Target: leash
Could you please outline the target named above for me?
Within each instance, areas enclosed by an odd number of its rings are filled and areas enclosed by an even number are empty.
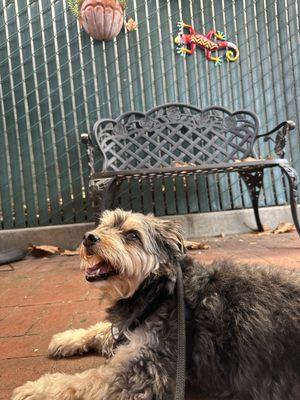
[[[177,355],[176,374],[176,378],[175,393],[174,400],[185,400],[185,388],[186,366],[186,338],[185,315],[184,292],[182,274],[181,266],[177,263],[177,286],[176,284],[177,292]]]

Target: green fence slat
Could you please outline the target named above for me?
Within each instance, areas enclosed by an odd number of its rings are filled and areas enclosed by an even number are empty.
[[[4,122],[4,117],[5,111],[2,103],[3,99],[0,99],[0,148],[2,149],[0,153],[0,163],[1,167],[0,180],[0,193],[1,199],[0,204],[0,208],[2,215],[2,222],[0,225],[2,229],[8,229],[13,228],[13,220],[12,199],[12,195],[9,183],[9,150],[7,146],[7,142],[5,129]],[[0,14],[0,37],[1,43],[7,43],[3,40],[4,38],[4,28],[5,24],[3,11]],[[2,46],[0,44],[0,60],[4,60],[7,59],[7,47],[2,44]],[[2,83],[4,76],[3,66],[0,63],[0,79]],[[2,93],[3,95],[3,88]]]
[[[7,139],[10,157],[10,168],[12,172],[11,180],[11,184],[13,195],[13,203],[15,222],[15,227],[26,227],[26,221],[24,213],[24,202],[22,185],[21,166],[20,152],[18,142],[19,140],[17,136],[18,128],[16,125],[15,111],[17,116],[20,111],[20,103],[15,105],[20,99],[16,93],[12,91],[11,83],[13,85],[21,80],[19,64],[20,66],[19,57],[15,55],[7,54],[7,57],[2,65],[2,74],[3,78],[1,83],[7,134]],[[18,49],[19,45],[17,35],[16,12],[15,7],[12,3],[6,10],[7,14],[7,28],[8,38],[3,30],[2,32],[1,44],[9,42],[9,49]],[[30,207],[30,216],[35,206],[28,202],[28,207]],[[11,75],[9,60],[15,72]]]
[[[155,214],[156,216],[160,216],[165,215],[166,211],[165,207],[164,190],[164,185],[163,178],[161,177],[155,177],[153,180],[153,195]]]
[[[0,123],[0,148],[2,149],[0,152],[0,163],[1,167],[0,180],[0,210],[1,208],[0,226],[4,229],[8,229],[13,228],[13,220],[11,198],[11,191],[9,185],[9,177],[8,162],[9,156],[4,135],[4,127],[2,118],[3,112],[2,105],[0,102],[0,116],[1,114]],[[0,49],[0,57],[2,53]]]
[[[179,176],[174,178],[175,184],[176,203],[177,205],[178,214],[186,214],[188,211],[186,195],[187,188],[186,185],[186,177]]]
[[[197,175],[197,187],[199,206],[199,211],[202,212],[209,212],[210,210],[208,192],[207,184],[207,180],[206,176],[202,175]]]
[[[119,187],[118,193],[119,199],[118,198],[119,206],[120,207],[125,210],[130,210],[131,208],[131,197],[129,187],[130,189],[130,182],[126,181],[128,180],[123,180]]]
[[[241,99],[242,86],[242,80],[240,76],[240,62],[242,54],[237,62],[224,62],[221,69],[221,87],[224,106],[232,111],[242,109],[243,107]],[[221,193],[223,192],[222,199],[222,209],[228,209],[232,207],[236,209],[242,208],[242,200],[241,189],[238,174],[236,173],[231,173],[226,176],[220,175],[220,183],[222,183],[220,187]],[[224,13],[219,7],[215,8],[218,10],[216,14],[216,26],[219,30],[223,30],[222,26],[223,26],[228,40],[239,45],[239,35],[235,28],[233,8],[233,3],[231,2],[226,4]],[[228,184],[223,184],[223,183],[228,178]]]
[[[190,175],[188,175],[186,179],[186,184],[187,198],[189,213],[194,213],[199,211],[197,193],[196,180],[194,176]]]
[[[161,62],[163,65],[164,77],[166,85],[164,89],[166,92],[166,102],[170,102],[175,101],[176,97],[175,84],[174,64],[172,59],[173,47],[170,46],[170,42],[172,41],[172,32],[170,31],[169,22],[168,4],[165,2],[159,2],[159,9],[160,31],[161,34],[160,43],[162,51],[161,58]],[[171,8],[176,9],[176,0],[175,1]]]
[[[58,32],[62,30],[62,16],[61,12],[62,8],[56,6],[60,3],[56,3],[52,12],[52,8],[47,10],[47,11],[44,15],[44,30],[45,44],[46,62],[48,73],[48,81],[50,93],[50,111],[53,125],[52,128],[55,140],[56,166],[56,173],[48,182],[49,187],[56,182],[58,182],[59,188],[59,194],[60,208],[58,211],[61,219],[61,223],[65,221],[70,222],[73,216],[71,194],[69,183],[69,176],[68,161],[66,157],[65,130],[63,120],[59,81],[59,73],[58,75],[59,65],[57,59],[52,56],[56,54],[55,37],[54,26]],[[50,19],[57,15],[56,24],[47,24],[47,17]],[[42,0],[43,4],[48,3],[46,0]]]
[[[62,102],[63,106],[64,138],[61,138],[64,145],[67,158],[69,173],[69,183],[71,195],[71,201],[68,208],[68,213],[72,211],[71,215],[65,215],[64,222],[82,222],[84,218],[82,207],[83,203],[79,153],[78,150],[78,141],[75,128],[76,124],[74,116],[75,103],[72,82],[72,71],[70,61],[70,57],[68,45],[70,38],[66,35],[66,31],[61,29],[61,25],[64,21],[63,7],[57,7],[56,13],[62,13],[62,17],[57,20],[57,28],[59,32],[56,39],[58,48],[61,49],[58,56],[60,65],[59,76],[61,84],[61,90],[63,94]]]
[[[105,54],[107,63],[108,81],[107,83],[109,88],[109,101],[111,109],[111,117],[116,117],[120,115],[121,109],[119,99],[118,76],[116,64],[116,52],[115,54],[116,47],[114,41],[110,41],[105,44]],[[140,93],[141,96],[141,90]]]
[[[197,85],[193,84],[188,84],[187,87],[187,98],[186,102],[190,104],[197,104],[199,99],[197,89]],[[185,75],[188,80],[188,77],[193,77],[193,79],[195,79],[196,73],[198,66],[196,62],[196,58],[193,56],[194,57],[189,57],[187,60],[186,67],[186,71]],[[192,8],[192,2],[190,2],[182,9],[182,13],[183,21],[184,21],[189,24],[192,24],[192,19],[193,15]],[[177,29],[175,29],[173,36],[174,39],[177,33]],[[196,26],[194,28],[198,29]]]
[[[250,52],[249,57],[252,74],[252,80],[255,110],[259,116],[262,126],[265,126],[266,119],[265,114],[264,81],[262,79],[261,52],[257,38],[257,30],[253,23],[251,23],[255,17],[255,6],[254,2],[247,4],[246,12],[247,18],[247,23],[249,38],[249,50]],[[264,174],[264,186],[262,190],[264,197],[260,196],[260,205],[275,205],[275,200],[272,185],[272,179],[269,168]],[[264,141],[260,140],[259,143],[260,156],[266,157],[267,153],[267,149]]]
[[[120,94],[121,98],[121,102],[122,112],[126,112],[131,111],[132,108],[131,104],[130,83],[130,77],[129,73],[130,65],[128,62],[128,49],[126,35],[122,32],[118,35],[117,44],[117,52],[119,67],[119,78],[121,83],[122,89]],[[102,87],[99,90],[102,98],[102,93],[104,93],[104,96],[107,96],[106,89]],[[99,64],[97,60],[96,65]],[[104,81],[104,86],[106,86],[105,83]],[[101,81],[99,79],[99,84]],[[101,75],[98,76],[101,77]]]
[[[50,2],[46,0],[34,1],[20,0],[4,2],[0,0],[0,59],[1,97],[0,145],[7,151],[1,153],[2,173],[0,179],[0,201],[1,229],[6,228],[82,222],[93,218],[88,186],[89,168],[85,146],[80,144],[80,133],[91,131],[96,120],[100,118],[117,118],[121,113],[135,109],[143,111],[166,102],[186,102],[202,108],[213,105],[220,105],[232,110],[245,109],[256,112],[261,122],[260,133],[269,130],[284,119],[292,119],[300,125],[300,92],[299,1],[214,1],[165,0],[166,2],[134,0],[128,3],[126,14],[137,21],[137,31],[129,32],[123,29],[117,38],[109,42],[99,42],[90,38],[69,10],[64,0]],[[182,213],[217,211],[252,206],[247,187],[236,173],[205,176],[170,177],[124,183],[119,201],[123,208],[163,215]],[[181,19],[193,26],[197,32],[206,34],[212,29],[224,30],[229,40],[237,44],[240,50],[240,59],[233,63],[224,62],[218,67],[206,59],[203,49],[197,48],[194,55],[183,58],[177,54],[174,39],[178,32],[176,24]],[[287,184],[279,169],[265,170],[264,185],[260,199],[260,205],[286,204],[287,200]],[[289,136],[287,157],[291,157],[293,165],[300,174],[300,146],[299,131],[293,131]],[[262,140],[258,144],[259,152],[264,158],[274,146]],[[102,162],[99,151],[94,151],[98,170]]]
[[[143,212],[143,208],[142,203],[140,181],[137,177],[136,179],[131,179],[130,184],[130,190],[131,202],[132,210],[136,212]]]
[[[264,84],[265,82],[264,90],[266,121],[273,121],[274,125],[282,121],[278,121],[278,116],[276,108],[276,104],[274,101],[275,92],[274,91],[274,87],[276,84],[273,79],[272,70],[269,65],[270,59],[268,52],[264,55],[264,59],[261,60],[263,77],[264,77]],[[260,1],[256,2],[257,18],[260,34],[258,35],[259,47],[262,48],[266,46],[267,42],[269,46],[267,35],[267,22],[265,18],[264,6]],[[271,179],[270,183],[275,190],[277,204],[282,204],[286,203],[286,198],[282,182],[282,177],[280,171],[276,168],[269,171]],[[267,153],[271,153],[271,146],[266,146]],[[274,127],[269,125],[270,130]],[[272,55],[272,59],[275,57]]]
[[[24,154],[26,166],[23,171],[26,204],[28,200],[34,205],[36,196],[38,215],[38,225],[46,225],[49,223],[47,193],[47,185],[45,177],[45,168],[43,154],[43,149],[41,137],[41,129],[39,121],[38,108],[38,102],[36,90],[35,75],[34,54],[32,54],[32,50],[33,43],[26,39],[31,36],[29,19],[33,22],[37,15],[34,11],[37,5],[32,5],[28,8],[26,0],[18,0],[17,2],[19,9],[27,9],[27,13],[22,13],[19,17],[19,21],[22,28],[20,30],[20,37],[21,43],[27,43],[22,46],[21,54],[23,59],[22,66],[24,77],[26,103],[28,108],[28,117],[30,129],[25,129],[26,120],[24,120],[24,128],[19,127],[20,136],[26,136],[23,140],[22,148],[28,146],[32,147],[32,156],[28,153]],[[36,226],[37,213],[35,209],[33,214],[30,219],[30,213],[28,213],[28,226]],[[30,184],[25,182],[25,177],[30,178]],[[31,144],[28,140],[27,137],[31,139]],[[34,191],[32,190],[33,185],[34,180]],[[24,109],[24,118],[26,112]]]
[[[59,211],[59,200],[57,182],[53,178],[56,174],[55,163],[55,155],[53,150],[54,142],[53,144],[50,116],[49,99],[48,94],[47,77],[46,62],[44,54],[44,40],[42,32],[42,26],[45,22],[42,15],[40,5],[34,2],[31,6],[32,23],[32,37],[35,65],[36,80],[38,84],[36,89],[39,97],[38,102],[38,107],[40,115],[40,136],[42,137],[43,145],[43,150],[45,161],[43,168],[37,166],[36,171],[36,175],[40,175],[44,173],[46,177],[46,183],[44,179],[41,183],[47,186],[47,190],[42,190],[42,194],[41,198],[46,195],[49,199],[49,208],[47,197],[43,207],[45,207],[44,218],[39,220],[39,224],[46,224],[45,219],[47,211],[47,223],[59,224],[61,221],[61,217]],[[52,183],[50,187],[49,182],[52,178]]]
[[[151,178],[148,178],[148,177],[143,179],[141,185],[142,195],[143,213],[147,214],[149,213],[153,213],[154,211],[153,198],[153,192]]]
[[[154,86],[155,92],[155,101],[154,105],[158,105],[163,103],[166,101],[164,89],[164,85],[162,65],[161,61],[163,57],[160,46],[160,30],[158,26],[158,16],[157,9],[155,1],[146,2],[148,9],[150,32],[151,53],[152,54]]]
[[[210,61],[208,62],[203,53],[203,58],[202,63],[207,63],[208,65],[207,77],[211,94],[211,105],[221,105],[220,86],[219,88],[220,80],[220,74],[214,63]],[[221,205],[220,203],[218,189],[218,182],[216,176],[210,174],[207,178],[210,203],[211,210],[214,211],[220,210]],[[204,25],[205,33],[208,33],[212,29],[214,29],[215,22],[213,17],[212,2],[205,1],[204,4],[203,10],[205,17]]]
[[[177,90],[177,97],[178,98],[174,99],[174,92],[171,99],[169,95],[168,101],[175,101],[186,103],[188,102],[188,97],[186,83],[187,78],[188,80],[187,74],[186,67],[192,60],[182,57],[178,54],[176,54],[176,45],[174,40],[178,33],[177,24],[181,19],[178,1],[172,1],[172,8],[171,21],[173,29],[172,36],[172,45],[173,47],[171,51],[175,54],[175,64],[166,64],[167,68],[175,69],[176,79],[173,78],[172,86],[176,82]]]
[[[143,106],[142,83],[142,74],[141,63],[139,60],[139,44],[137,40],[137,36],[135,30],[128,35],[128,43],[129,47],[128,49],[129,53],[129,57],[131,61],[130,69],[131,71],[131,82],[130,82],[132,89],[132,94],[133,110],[143,111]],[[133,3],[129,2],[127,11],[129,15],[136,19],[135,12],[133,7]]]
[[[174,181],[172,177],[164,177],[165,196],[166,212],[167,215],[172,215],[177,213],[176,202],[174,186]]]
[[[204,52],[198,49],[194,55],[196,67],[196,82],[190,82],[197,85],[197,92],[199,93],[199,97],[196,104],[201,108],[204,108],[208,106],[212,105],[211,100],[211,92],[209,87],[208,76],[208,63],[204,61]],[[195,29],[201,33],[205,33],[204,30],[204,20],[202,2],[196,1],[191,3],[193,8],[193,21]]]
[[[80,33],[81,49],[82,57],[81,68],[83,69],[84,95],[84,103],[86,107],[86,117],[89,129],[90,130],[96,121],[99,117],[97,110],[97,105],[95,95],[95,86],[93,64],[92,48],[91,39],[86,32],[82,29]],[[94,47],[98,46],[100,42],[94,41]],[[107,67],[111,69],[111,64]],[[106,50],[106,46],[104,52],[105,54]]]
[[[289,115],[288,119],[292,120],[297,118],[297,109],[295,99],[296,96],[294,80],[291,78],[294,72],[291,53],[288,44],[290,35],[289,32],[289,24],[287,20],[286,7],[284,3],[278,1],[278,5],[277,9],[278,13],[278,23],[280,28],[278,32],[282,69],[282,75],[284,91],[283,91],[285,102],[285,106],[288,111]],[[292,134],[288,137],[290,152],[294,166],[299,169],[300,167],[300,159],[299,154],[300,148],[299,137]],[[300,189],[298,186],[298,192],[300,195]],[[299,34],[298,36],[298,46],[299,44]]]
[[[143,97],[145,106],[145,110],[152,108],[154,104],[153,82],[151,65],[150,52],[147,17],[146,16],[146,2],[142,2],[138,4],[136,16],[138,23],[138,27],[137,31],[140,48],[141,55],[140,56],[140,61],[142,70],[143,82]],[[128,32],[127,34],[129,35],[132,33]],[[122,86],[122,92],[124,90]]]

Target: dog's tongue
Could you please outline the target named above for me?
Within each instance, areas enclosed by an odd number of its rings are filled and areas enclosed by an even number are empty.
[[[105,263],[99,263],[93,266],[88,268],[87,270],[87,274],[90,275],[100,275],[108,273],[110,271],[110,267]]]

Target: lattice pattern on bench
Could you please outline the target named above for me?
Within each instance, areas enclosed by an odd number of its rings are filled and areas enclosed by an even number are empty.
[[[94,127],[94,137],[104,158],[104,170],[118,171],[131,169],[154,168],[174,166],[176,162],[190,163],[195,165],[228,162],[254,155],[253,146],[258,130],[258,120],[255,114],[247,111],[242,111],[231,113],[222,107],[212,107],[202,110],[192,106],[172,104],[167,104],[154,109],[145,114],[138,112],[134,112],[123,114],[117,120],[106,119],[98,121]]]

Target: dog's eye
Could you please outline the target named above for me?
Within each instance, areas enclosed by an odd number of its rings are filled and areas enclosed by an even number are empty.
[[[132,231],[128,232],[126,232],[125,235],[126,239],[130,241],[134,241],[139,240],[139,237],[137,233]]]

